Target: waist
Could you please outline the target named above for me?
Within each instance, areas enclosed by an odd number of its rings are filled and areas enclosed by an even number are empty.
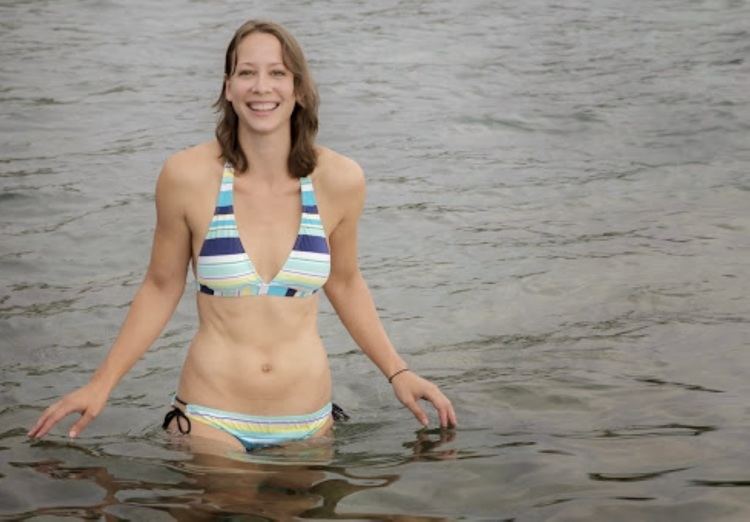
[[[183,369],[178,390],[181,397],[188,401],[238,412],[279,415],[288,412],[311,411],[330,400],[331,382],[327,356],[321,340],[317,335],[299,335],[292,341],[287,340],[273,345],[248,343],[240,344],[217,335],[213,332],[199,331],[191,344]]]

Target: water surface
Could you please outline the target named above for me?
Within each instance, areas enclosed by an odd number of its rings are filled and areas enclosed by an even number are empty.
[[[0,7],[0,514],[1,518],[102,517],[142,520],[201,520],[234,513],[262,519],[473,520],[745,520],[749,517],[750,284],[748,280],[750,185],[749,6],[745,1],[581,2],[396,1],[368,2],[221,2],[170,0],[162,3],[110,1],[4,2]],[[358,160],[368,176],[368,200],[361,226],[361,264],[391,338],[413,367],[442,386],[457,408],[461,427],[454,432],[422,431],[348,336],[325,301],[319,322],[335,377],[335,398],[354,418],[337,429],[335,446],[270,451],[235,460],[196,456],[165,437],[159,427],[195,327],[194,292],[188,291],[164,334],[113,393],[109,406],[80,439],[69,442],[64,425],[40,443],[24,435],[45,405],[87,381],[113,340],[146,267],[154,223],[153,188],[160,166],[171,153],[211,138],[225,45],[240,22],[259,15],[286,23],[304,46],[322,95],[320,142]]]

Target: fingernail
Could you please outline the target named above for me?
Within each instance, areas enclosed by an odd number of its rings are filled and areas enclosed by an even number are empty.
[[[75,438],[77,434],[76,431],[72,430],[69,433],[69,437],[71,438]]]

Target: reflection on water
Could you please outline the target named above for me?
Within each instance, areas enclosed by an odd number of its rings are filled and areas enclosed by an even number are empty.
[[[347,497],[356,493],[390,486],[399,480],[399,465],[412,461],[446,460],[456,458],[456,450],[439,450],[444,443],[452,441],[455,433],[435,429],[432,433],[422,429],[415,441],[402,444],[413,453],[397,462],[388,457],[379,459],[390,463],[385,466],[364,466],[354,454],[337,458],[332,444],[301,444],[297,447],[270,448],[251,454],[229,453],[225,455],[185,452],[179,460],[162,459],[159,463],[160,471],[138,479],[132,469],[121,471],[99,447],[46,441],[33,442],[35,457],[32,461],[12,461],[8,464],[16,469],[32,471],[36,476],[51,479],[58,485],[54,489],[77,493],[55,505],[55,496],[48,491],[33,491],[29,496],[41,504],[51,504],[34,510],[35,515],[72,516],[86,518],[106,516],[150,518],[158,513],[167,514],[177,520],[206,520],[228,515],[255,515],[260,520],[285,520],[294,517],[323,519],[446,520],[441,517],[420,516],[416,518],[395,513],[354,511],[339,505]],[[153,461],[130,458],[130,467],[153,467]],[[181,448],[178,440],[166,445]],[[83,482],[85,487],[77,487],[74,482]],[[60,461],[61,453],[69,457]]]

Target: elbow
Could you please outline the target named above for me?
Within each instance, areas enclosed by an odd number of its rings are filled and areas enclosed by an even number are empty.
[[[329,300],[335,300],[337,297],[351,294],[356,289],[362,286],[366,286],[364,279],[360,271],[357,269],[345,274],[332,274],[329,278],[324,287],[324,290]]]
[[[154,292],[178,300],[182,295],[186,285],[186,274],[166,274],[149,271],[146,275],[142,286],[148,288]]]

